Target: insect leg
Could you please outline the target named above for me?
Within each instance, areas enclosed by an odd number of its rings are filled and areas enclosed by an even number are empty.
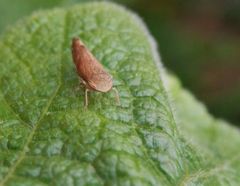
[[[120,105],[120,100],[118,91],[114,86],[112,89],[115,93],[115,98],[118,105]]]
[[[86,83],[81,79],[79,79],[79,83],[75,88],[74,86],[74,91],[78,91],[82,88],[86,87]]]
[[[84,107],[87,108],[88,106],[88,95],[89,89],[86,88],[85,91],[85,100]]]

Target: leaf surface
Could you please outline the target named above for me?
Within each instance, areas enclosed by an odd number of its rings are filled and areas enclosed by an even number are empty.
[[[152,39],[141,21],[137,16],[121,7],[108,3],[88,3],[66,9],[57,9],[35,13],[30,17],[23,20],[5,32],[1,38],[0,45],[0,83],[1,87],[0,104],[0,185],[138,185],[195,185],[205,183],[211,185],[224,185],[238,182],[236,175],[233,182],[228,182],[231,178],[224,179],[218,175],[218,169],[212,174],[212,167],[232,157],[231,153],[219,158],[219,162],[208,163],[214,159],[215,151],[207,146],[211,136],[206,137],[204,143],[200,143],[201,133],[196,129],[192,130],[188,124],[199,127],[191,117],[181,110],[185,93],[173,83],[171,89],[180,91],[174,97],[179,98],[176,105],[182,118],[187,120],[183,128],[178,127],[169,97],[162,79],[167,78],[158,59],[155,46]],[[71,39],[76,36],[80,38],[113,77],[115,86],[119,92],[122,106],[117,106],[114,101],[114,92],[104,93],[90,92],[88,111],[83,109],[84,89],[79,86],[79,79],[75,71],[71,56]],[[196,121],[201,122],[197,103],[193,100],[189,105],[188,110],[197,115]],[[212,156],[207,159],[201,149],[212,150]],[[227,175],[237,174],[238,167],[229,165],[231,170]],[[189,143],[190,137],[195,137],[195,143]],[[221,144],[217,143],[213,147],[221,149]],[[211,125],[207,123],[207,132]],[[192,96],[186,96],[187,101]],[[193,133],[188,135],[187,130]],[[239,132],[234,130],[235,135]],[[190,110],[192,104],[194,109]]]
[[[189,185],[191,183],[200,183],[204,185],[238,185],[240,182],[240,175],[238,170],[240,169],[240,151],[238,147],[240,146],[240,133],[239,129],[222,120],[213,118],[210,114],[208,114],[205,106],[194,98],[188,91],[182,88],[179,81],[173,75],[167,75],[168,82],[168,87],[174,101],[180,131],[185,138],[198,153],[201,154],[203,165],[205,167],[196,172],[191,173],[185,180],[185,185]]]

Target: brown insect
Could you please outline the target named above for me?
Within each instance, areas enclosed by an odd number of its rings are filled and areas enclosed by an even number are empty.
[[[119,96],[117,89],[113,87],[112,76],[104,70],[104,68],[85,46],[81,41],[79,38],[73,38],[72,41],[72,54],[73,60],[75,64],[77,72],[81,79],[82,84],[85,86],[85,109],[88,105],[88,92],[91,91],[96,91],[106,93],[104,92],[108,92],[113,89],[115,93],[115,97],[118,104],[120,103]]]

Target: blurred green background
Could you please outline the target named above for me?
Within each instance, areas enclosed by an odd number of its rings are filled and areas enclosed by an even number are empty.
[[[230,121],[239,126],[240,126],[240,0],[234,0],[165,0],[113,0],[124,5],[138,13],[146,23],[151,32],[158,42],[159,48],[164,65],[172,72],[178,76],[182,82],[183,86],[193,92],[197,98],[205,103],[212,114],[216,116]],[[80,2],[89,2],[86,0],[0,0],[0,33],[3,32],[4,28],[12,24],[22,17],[29,15],[34,11],[48,8],[68,6]]]

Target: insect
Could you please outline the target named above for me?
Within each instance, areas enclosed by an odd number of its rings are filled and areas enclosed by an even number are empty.
[[[81,79],[81,81],[85,88],[85,101],[84,105],[86,109],[88,105],[88,92],[91,91],[96,91],[105,93],[114,90],[115,94],[115,98],[118,104],[120,104],[119,94],[118,93],[117,89],[113,87],[113,85],[112,76],[104,70],[103,66],[98,61],[90,52],[79,38],[73,38],[72,41],[72,57],[76,67],[77,72]]]

